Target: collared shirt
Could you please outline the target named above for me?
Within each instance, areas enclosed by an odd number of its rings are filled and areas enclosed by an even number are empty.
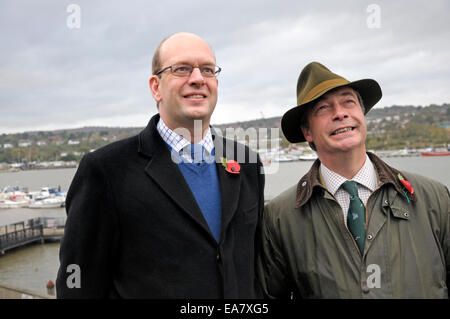
[[[334,172],[329,169],[321,162],[320,171],[327,188],[336,199],[342,208],[344,216],[344,221],[347,226],[347,215],[350,203],[350,197],[347,191],[346,191],[341,187],[343,183],[347,181],[347,179]],[[367,154],[366,155],[366,159],[363,166],[351,180],[357,182],[358,194],[365,206],[370,195],[375,189],[378,183],[375,169]]]
[[[191,147],[191,143],[183,137],[167,127],[161,117],[157,124],[157,129],[160,135],[165,142],[171,147],[172,151],[178,154],[188,162],[191,163],[194,161],[191,155],[190,149]],[[198,144],[204,147],[205,153],[205,157],[211,155],[214,149],[214,146],[210,127],[208,127],[207,131],[204,137]]]

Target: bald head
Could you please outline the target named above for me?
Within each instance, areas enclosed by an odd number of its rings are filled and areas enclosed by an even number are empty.
[[[152,74],[154,74],[160,70],[163,66],[164,61],[168,58],[168,53],[178,48],[187,48],[193,44],[197,47],[199,46],[207,48],[215,58],[214,54],[211,48],[207,42],[197,35],[192,33],[186,32],[180,32],[172,35],[166,38],[160,43],[155,52],[153,57],[152,64]]]
[[[218,90],[218,80],[215,74],[205,73],[202,71],[221,70],[215,65],[216,59],[209,45],[201,38],[195,34],[182,32],[175,34],[166,39],[159,45],[154,57],[152,65],[153,73],[149,80],[150,90],[156,102],[161,118],[168,127],[173,130],[177,128],[186,128],[193,131],[194,121],[201,120],[204,133],[209,126],[209,121],[217,102]],[[190,74],[173,73],[174,65],[176,71],[190,66]]]

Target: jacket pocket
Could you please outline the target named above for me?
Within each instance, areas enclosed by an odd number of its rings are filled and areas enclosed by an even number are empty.
[[[391,206],[392,215],[397,218],[407,220],[409,220],[410,216],[410,214],[408,210],[404,208],[395,206]]]

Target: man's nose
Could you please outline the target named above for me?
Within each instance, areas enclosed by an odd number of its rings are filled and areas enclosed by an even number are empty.
[[[205,79],[201,73],[200,69],[198,67],[194,67],[189,77],[189,84],[194,85],[202,85],[205,83]]]
[[[337,101],[334,101],[332,107],[333,105],[333,112],[334,110],[333,116],[333,120],[341,120],[348,117],[348,110],[342,105]]]

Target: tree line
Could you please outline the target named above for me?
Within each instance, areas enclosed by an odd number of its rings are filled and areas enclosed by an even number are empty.
[[[368,125],[367,148],[371,150],[386,150],[412,148],[442,147],[450,144],[450,103],[441,105],[431,105],[427,107],[415,106],[394,106],[373,110],[367,115]],[[79,161],[84,154],[110,143],[139,133],[144,128],[118,128],[88,128],[42,132],[29,132],[13,134],[0,134],[0,163],[60,161]],[[280,127],[281,116],[272,118],[255,120],[221,125],[216,127],[223,129],[228,126],[238,126],[244,128],[253,127],[257,129],[261,127]],[[291,144],[286,140],[280,129],[281,147],[287,147]],[[20,141],[28,141],[31,145],[24,147],[19,147]]]

